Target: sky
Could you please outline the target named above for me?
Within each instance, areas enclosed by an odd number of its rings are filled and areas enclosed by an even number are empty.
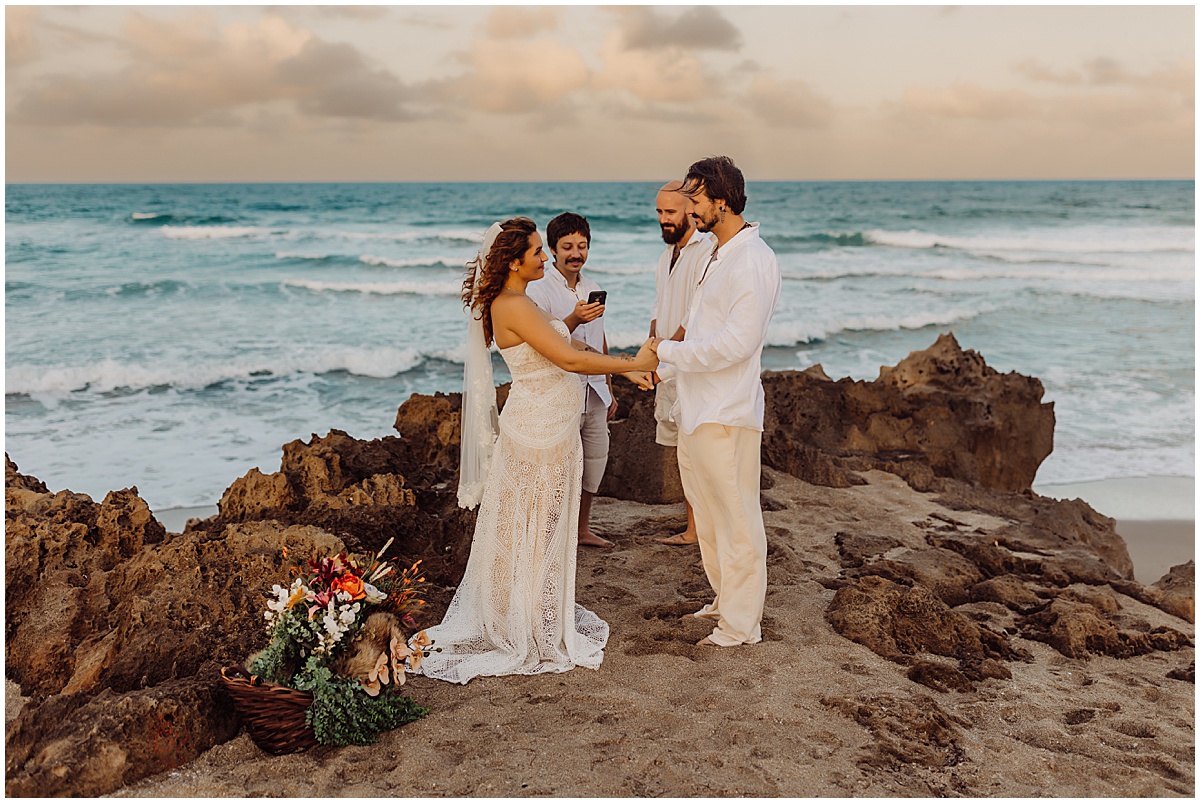
[[[693,160],[715,154],[731,155],[751,180],[1193,179],[1195,162],[1194,9],[1190,6],[739,6],[728,4],[643,6],[6,6],[6,182],[647,180],[678,176]]]

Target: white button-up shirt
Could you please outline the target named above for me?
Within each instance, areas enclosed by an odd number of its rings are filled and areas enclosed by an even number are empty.
[[[653,312],[657,336],[661,338],[671,338],[683,323],[702,272],[716,242],[712,235],[693,228],[691,235],[681,248],[675,266],[671,268],[671,257],[674,251],[673,245],[667,247],[659,259],[656,270],[656,300]]]
[[[664,379],[675,376],[679,394],[673,416],[687,435],[704,423],[717,423],[762,431],[765,398],[761,380],[761,355],[770,321],[781,294],[781,276],[774,252],[760,237],[757,222],[736,235],[723,245],[702,275],[685,323],[686,332],[684,342],[663,341],[658,345],[659,375]]]
[[[526,295],[542,309],[554,317],[563,320],[573,313],[577,302],[586,300],[590,292],[600,290],[600,286],[594,281],[582,274],[574,290],[568,287],[566,279],[556,267],[547,266],[543,278],[526,285]],[[604,317],[578,325],[571,334],[572,338],[582,341],[598,352],[604,353]],[[606,407],[613,401],[605,374],[595,375],[579,375],[585,387],[593,387]]]

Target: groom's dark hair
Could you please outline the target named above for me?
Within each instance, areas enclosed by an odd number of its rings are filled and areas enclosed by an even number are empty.
[[[546,232],[549,249],[556,252],[559,240],[563,237],[573,234],[579,234],[584,236],[589,246],[591,241],[590,227],[586,217],[570,212],[565,212],[550,220],[546,228]]]
[[[681,193],[691,198],[701,190],[712,200],[724,200],[734,215],[740,215],[743,211],[747,201],[743,174],[728,156],[716,156],[697,161],[690,166],[686,175]]]

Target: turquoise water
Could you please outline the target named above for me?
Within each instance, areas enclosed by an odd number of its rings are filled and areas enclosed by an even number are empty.
[[[606,324],[610,346],[632,348],[644,339],[653,295],[653,266],[663,246],[652,212],[657,182],[544,184],[8,185],[6,189],[6,450],[21,467],[51,485],[96,495],[135,484],[154,507],[209,504],[251,466],[277,471],[281,443],[338,428],[364,439],[388,435],[396,407],[412,393],[459,390],[464,323],[458,298],[463,263],[472,257],[485,227],[496,219],[524,213],[541,224],[567,208],[590,218],[594,236],[587,270],[609,293]],[[997,369],[1038,376],[1057,409],[1056,449],[1037,475],[1040,484],[1194,472],[1194,184],[1190,182],[751,183],[747,213],[776,252],[786,280],[764,360],[769,368],[801,368],[820,362],[830,376],[866,379],[949,330]],[[497,382],[508,379],[497,361]]]

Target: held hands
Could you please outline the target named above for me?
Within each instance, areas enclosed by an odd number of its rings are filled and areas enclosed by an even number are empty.
[[[653,389],[653,374],[648,371],[631,371],[620,374],[624,377],[635,384],[642,390],[649,390]]]
[[[654,371],[657,367],[659,362],[654,351],[657,342],[655,338],[648,338],[632,361],[640,369],[624,373],[623,375],[643,390],[651,390],[654,386]]]
[[[638,370],[651,371],[655,370],[658,366],[659,362],[656,351],[657,346],[657,342],[655,338],[649,338],[643,345],[635,357],[633,362]]]

